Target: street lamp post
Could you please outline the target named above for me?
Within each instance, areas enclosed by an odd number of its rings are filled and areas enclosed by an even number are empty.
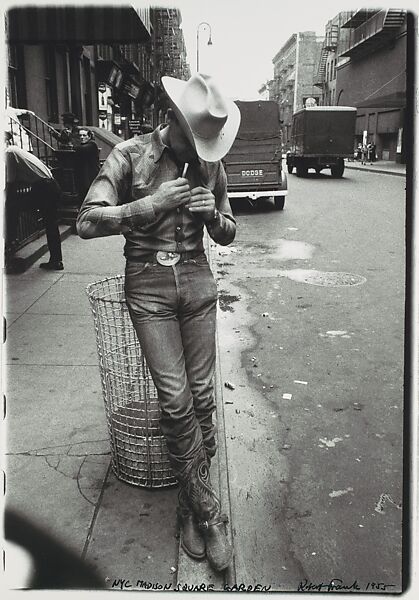
[[[207,43],[207,45],[212,45],[211,33],[211,26],[206,22],[202,22],[198,24],[197,29],[197,39],[196,44],[197,48],[196,65],[197,72],[199,72],[199,34],[200,28],[203,24],[209,28],[209,39]]]

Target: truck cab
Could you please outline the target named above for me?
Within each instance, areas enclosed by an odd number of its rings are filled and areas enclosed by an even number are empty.
[[[295,167],[297,176],[302,177],[307,175],[308,168],[314,169],[317,173],[326,168],[330,168],[332,177],[338,178],[343,176],[344,170],[344,158],[353,158],[355,134],[356,108],[343,106],[316,106],[314,107],[307,107],[296,112],[293,116],[291,136],[291,147],[286,157],[288,173],[292,173]]]
[[[284,209],[285,197],[287,193],[287,177],[282,168],[282,155],[280,121],[278,104],[273,101],[262,100],[258,101],[235,101],[241,112],[241,123],[234,143],[228,154],[224,157],[223,162],[226,172],[229,198],[241,198],[246,199],[250,202],[269,197],[274,199],[275,207],[280,210]]]

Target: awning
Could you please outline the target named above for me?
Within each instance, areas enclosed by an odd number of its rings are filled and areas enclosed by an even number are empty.
[[[23,7],[8,9],[6,16],[7,40],[10,43],[24,43],[28,44],[45,43],[56,43],[78,45],[91,45],[101,43],[140,43],[150,40],[150,34],[136,10],[130,6],[45,6],[41,7],[31,5]]]

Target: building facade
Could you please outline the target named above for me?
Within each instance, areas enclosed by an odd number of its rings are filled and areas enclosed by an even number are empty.
[[[154,108],[154,120],[156,124],[164,119],[164,113],[167,108],[165,95],[161,85],[161,77],[166,75],[185,80],[190,79],[190,68],[188,63],[185,43],[183,33],[181,26],[182,21],[181,12],[177,9],[168,8],[164,9],[151,9],[153,32],[153,38],[152,59],[155,76],[154,81],[156,92],[156,102]]]
[[[78,138],[74,125],[87,126],[94,133],[100,152],[100,160],[104,161],[114,146],[122,140],[155,127],[164,117],[168,104],[160,83],[161,75],[169,75],[186,79],[189,73],[179,11],[164,9],[135,9],[131,6],[51,6],[28,6],[11,9],[5,14],[8,68],[6,87],[7,128],[13,133],[14,143],[31,151],[50,167],[63,192],[59,216],[67,222],[74,222],[81,200],[77,185],[77,150]],[[38,232],[35,223],[20,236],[22,245]]]
[[[352,12],[341,26],[349,31],[345,46],[340,50],[337,68],[336,93],[336,104],[355,106],[357,110],[356,137],[355,145],[360,142],[375,142],[377,159],[405,162],[405,149],[404,138],[406,107],[406,83],[408,14],[406,10],[396,9],[375,10],[371,9],[360,9]]]
[[[189,72],[179,10],[169,9],[145,9],[137,10],[132,7],[68,7],[50,6],[13,8],[6,13],[8,61],[7,102],[10,106],[29,109],[45,122],[59,128],[63,113],[74,113],[80,124],[98,127],[103,130],[112,132],[123,138],[131,137],[144,122],[154,127],[162,116],[166,101],[160,85],[160,77],[167,74],[187,80]]]
[[[341,26],[348,21],[351,13],[345,12],[341,12],[326,24],[325,31],[325,35],[315,76],[313,82],[315,86],[319,89],[320,96],[319,105],[331,106],[336,104],[336,91],[337,69],[340,54],[347,46],[350,34],[350,30]]]
[[[270,98],[270,89],[272,88],[273,84],[273,80],[270,80],[261,85],[261,86],[258,91],[259,95],[262,100],[269,100]]]
[[[290,138],[293,113],[304,107],[307,98],[314,98],[318,104],[320,100],[319,89],[314,86],[313,81],[318,64],[324,38],[319,39],[313,31],[294,33],[273,58],[274,73],[273,80],[268,83],[269,91],[269,98],[278,102],[280,109],[280,117],[282,121],[282,130],[283,150],[288,149]]]

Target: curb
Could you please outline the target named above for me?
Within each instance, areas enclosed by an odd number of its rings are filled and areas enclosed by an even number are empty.
[[[224,573],[224,583],[230,587],[236,584],[236,571],[232,517],[230,497],[227,446],[225,432],[225,424],[221,372],[218,331],[216,344],[217,348],[217,356],[215,386],[215,390],[217,413],[218,435],[218,444],[219,490],[221,503],[223,510],[227,515],[228,519],[228,523],[227,527],[229,540],[233,548],[233,557],[231,563]]]
[[[222,510],[228,517],[227,534],[229,540],[233,546],[233,560],[227,569],[221,573],[214,571],[206,560],[198,562],[190,558],[184,551],[179,542],[176,584],[181,586],[186,584],[190,586],[213,586],[212,591],[224,591],[224,585],[233,586],[236,582],[236,573],[234,557],[234,539],[232,533],[232,519],[230,497],[226,439],[225,438],[225,426],[221,371],[218,332],[217,327],[216,338],[216,359],[214,389],[216,408],[216,426],[218,447],[216,458],[211,465],[211,477],[213,485],[220,498]],[[211,269],[213,268],[214,252],[215,245],[206,237],[203,242]]]
[[[359,171],[363,171],[382,174],[393,175],[397,176],[406,177],[406,173],[405,172],[391,171],[378,168],[359,167],[346,164],[345,168]]]

